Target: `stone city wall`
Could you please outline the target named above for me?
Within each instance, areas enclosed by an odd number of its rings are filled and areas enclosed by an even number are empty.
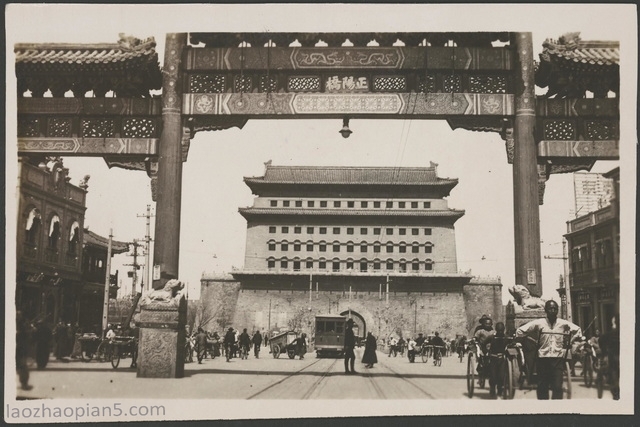
[[[384,293],[380,296],[378,292],[353,292],[351,302],[348,292],[334,291],[313,291],[310,300],[308,290],[286,290],[242,289],[241,283],[230,276],[219,278],[203,278],[201,298],[204,304],[212,306],[217,314],[216,320],[209,323],[206,329],[221,332],[230,326],[251,331],[258,330],[296,330],[313,336],[314,316],[322,314],[342,314],[351,309],[353,317],[361,318],[365,331],[358,331],[361,337],[370,331],[379,338],[387,337],[394,332],[405,336],[420,332],[428,334],[438,331],[444,337],[453,338],[457,334],[469,334],[478,323],[478,319],[485,313],[495,319],[504,320],[500,281],[495,279],[473,279],[470,284],[464,286],[463,292],[390,292],[388,306]]]

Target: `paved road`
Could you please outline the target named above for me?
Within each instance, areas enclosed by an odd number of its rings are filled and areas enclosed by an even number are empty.
[[[202,364],[192,363],[185,364],[185,378],[156,380],[136,377],[135,370],[128,368],[130,360],[124,359],[116,370],[108,363],[72,361],[68,363],[52,360],[44,371],[31,370],[31,384],[35,387],[29,391],[18,390],[18,398],[131,398],[143,396],[150,398],[166,398],[168,389],[178,390],[180,398],[199,399],[402,399],[468,399],[466,392],[466,363],[460,363],[456,357],[444,358],[441,367],[434,366],[432,362],[423,363],[419,360],[412,364],[404,357],[390,357],[378,351],[378,362],[373,369],[366,369],[360,362],[356,363],[357,375],[345,375],[343,361],[339,359],[316,358],[314,354],[308,354],[304,360],[291,360],[283,354],[278,360],[263,350],[262,358],[256,359],[250,356],[248,360],[232,359],[229,363],[223,358],[205,359]],[[580,378],[574,376],[573,399],[597,399],[595,388],[587,389]],[[520,390],[515,394],[517,399],[535,399],[535,390]],[[476,389],[473,399],[489,399],[488,388]],[[361,360],[363,349],[356,349],[357,361]],[[604,398],[611,399],[611,394],[606,392]]]

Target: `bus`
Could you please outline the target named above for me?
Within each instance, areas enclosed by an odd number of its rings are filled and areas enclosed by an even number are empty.
[[[329,315],[319,315],[315,316],[315,348],[317,357],[322,357],[330,355],[335,356],[342,356],[344,352],[344,342],[346,323],[347,319],[343,316],[327,314]]]

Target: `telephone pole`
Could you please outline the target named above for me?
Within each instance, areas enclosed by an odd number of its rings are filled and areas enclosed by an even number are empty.
[[[137,276],[137,272],[141,266],[138,262],[138,248],[142,246],[139,242],[138,239],[134,239],[132,243],[133,247],[133,254],[127,255],[133,257],[133,264],[123,264],[126,266],[133,266],[132,270],[128,274],[132,279],[132,288],[131,295],[134,296],[136,295]]]
[[[142,291],[148,291],[150,288],[150,265],[151,267],[150,256],[151,251],[150,247],[150,243],[152,240],[150,234],[150,218],[156,216],[151,214],[151,205],[148,204],[147,207],[146,214],[139,214],[136,216],[146,218],[146,229],[145,242],[146,246],[145,251],[145,261],[143,279],[143,287]]]

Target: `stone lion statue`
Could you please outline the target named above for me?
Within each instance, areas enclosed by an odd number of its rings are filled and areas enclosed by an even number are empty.
[[[141,305],[145,305],[150,303],[157,302],[172,303],[177,306],[182,295],[182,291],[184,288],[184,284],[180,281],[176,279],[172,279],[166,282],[165,286],[161,289],[152,290],[144,296]]]
[[[525,286],[518,284],[510,287],[509,290],[510,293],[514,298],[518,305],[525,309],[537,309],[542,308],[543,310],[546,301],[540,297],[536,297],[532,296],[529,290]]]

